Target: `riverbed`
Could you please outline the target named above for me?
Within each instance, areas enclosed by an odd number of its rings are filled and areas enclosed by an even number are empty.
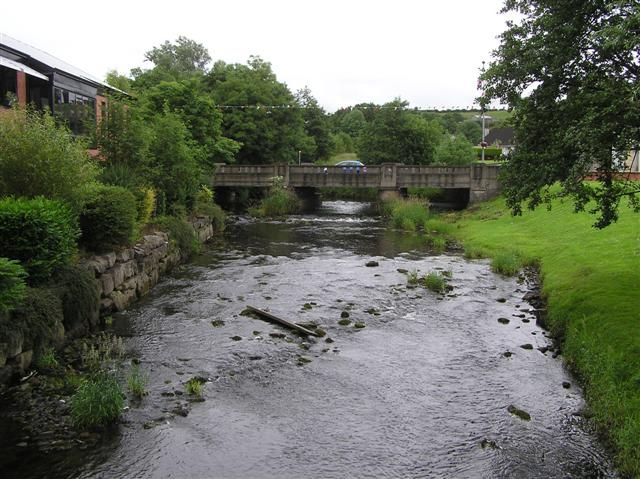
[[[507,278],[492,273],[487,260],[469,261],[454,253],[432,253],[422,235],[389,231],[365,203],[327,202],[319,213],[266,222],[238,216],[223,237],[190,264],[179,267],[134,308],[115,318],[115,330],[126,337],[127,348],[147,377],[148,396],[129,407],[118,430],[95,449],[49,459],[48,477],[225,478],[478,478],[618,477],[583,414],[585,404],[580,388],[567,371],[545,331],[537,324],[534,308],[522,299],[532,286],[525,277]],[[323,338],[301,337],[283,327],[241,314],[248,304],[325,331]],[[443,295],[407,283],[409,273],[423,275],[432,272],[446,273],[450,287]],[[187,379],[203,378],[203,401],[194,401],[184,392]],[[19,477],[42,477],[34,466]]]

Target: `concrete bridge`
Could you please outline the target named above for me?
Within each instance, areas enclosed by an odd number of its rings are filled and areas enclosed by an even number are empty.
[[[457,190],[467,195],[467,203],[473,203],[489,199],[497,195],[499,191],[498,176],[499,166],[477,163],[467,166],[448,167],[389,164],[367,166],[366,171],[332,166],[302,165],[277,164],[273,165],[217,165],[212,184],[218,190],[227,187],[271,187],[275,177],[281,177],[285,187],[294,189],[302,198],[308,198],[316,194],[318,188],[377,188],[382,198],[394,195],[405,195],[408,187],[429,187],[447,190]]]

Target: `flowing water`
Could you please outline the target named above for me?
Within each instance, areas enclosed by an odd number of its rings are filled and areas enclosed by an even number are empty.
[[[361,203],[330,202],[315,216],[292,217],[283,222],[239,219],[227,230],[223,244],[211,247],[193,263],[179,268],[134,308],[116,321],[148,379],[149,395],[126,411],[120,433],[80,459],[56,465],[69,477],[196,478],[501,478],[616,477],[609,460],[580,413],[585,404],[578,386],[547,348],[552,346],[523,297],[528,287],[525,281],[493,275],[486,260],[469,262],[459,256],[430,254],[419,236],[388,231]],[[315,322],[328,333],[320,339],[302,338],[279,326],[239,314],[249,304],[297,322]],[[397,269],[419,272],[449,271],[452,290],[445,295],[407,286],[407,275]],[[203,391],[204,402],[189,402],[183,384],[193,376],[207,378]],[[530,413],[530,421],[509,412],[510,405]],[[337,324],[345,310],[353,322],[345,327]],[[365,266],[371,259],[380,263],[376,268]]]

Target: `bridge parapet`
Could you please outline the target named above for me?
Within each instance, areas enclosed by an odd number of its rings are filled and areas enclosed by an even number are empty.
[[[376,165],[358,169],[330,166],[278,164],[274,165],[217,165],[213,180],[213,187],[237,186],[244,187],[272,187],[275,177],[281,177],[285,186],[294,188],[349,187],[361,188],[368,187],[383,190],[398,190],[413,187],[428,187],[448,189],[469,189],[471,202],[483,200],[496,195],[499,191],[498,178],[499,165],[474,164],[470,166],[458,166],[454,167],[389,164]]]

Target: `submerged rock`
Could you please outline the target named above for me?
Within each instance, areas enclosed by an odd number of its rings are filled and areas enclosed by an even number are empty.
[[[530,421],[531,417],[529,413],[521,409],[520,409],[513,405],[509,405],[507,408],[508,412],[520,418],[521,419],[526,421]]]
[[[367,267],[378,267],[379,265],[380,264],[376,261],[369,261],[364,265]]]
[[[501,317],[497,319],[498,322],[502,324],[509,324],[510,320],[507,318]]]

